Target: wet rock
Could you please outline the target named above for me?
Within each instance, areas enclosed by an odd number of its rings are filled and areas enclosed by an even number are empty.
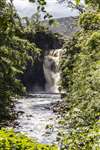
[[[31,115],[26,115],[27,118],[30,118],[34,116],[30,114]]]
[[[17,126],[19,126],[19,124],[20,123],[16,122],[14,124],[15,128]]]
[[[24,111],[18,111],[18,115],[21,115],[25,113]]]

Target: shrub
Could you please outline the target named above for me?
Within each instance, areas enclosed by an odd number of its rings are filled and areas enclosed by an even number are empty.
[[[34,140],[29,138],[22,134],[18,133],[14,133],[14,132],[13,130],[9,130],[3,129],[1,130],[0,131],[0,150],[58,150],[57,146],[53,145],[54,146],[50,146],[45,144],[40,144],[38,143]]]
[[[86,30],[100,30],[100,13],[97,14],[96,12],[92,12],[88,13],[85,13],[80,16],[79,22],[80,26]]]
[[[66,97],[65,97],[68,108],[66,111],[65,116],[66,124],[72,129],[70,133],[68,135],[65,141],[67,141],[64,143],[68,144],[69,150],[79,150],[77,149],[89,150],[94,149],[99,150],[100,148],[99,142],[100,134],[99,136],[100,128],[100,29],[98,25],[100,22],[94,18],[98,18],[98,13],[96,14],[89,13],[87,14],[83,14],[84,17],[83,22],[81,19],[81,24],[84,29],[83,31],[83,29],[78,33],[72,39],[66,43],[64,56],[61,62],[62,74],[62,85],[64,89],[65,91],[66,89]],[[91,18],[91,21],[88,19]],[[94,28],[97,27],[99,28]]]

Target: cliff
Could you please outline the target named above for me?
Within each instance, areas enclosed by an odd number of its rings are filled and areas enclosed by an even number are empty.
[[[55,20],[58,22],[56,26],[51,26],[49,25],[50,32],[51,31],[54,33],[59,33],[65,36],[69,37],[73,35],[73,34],[79,30],[78,23],[78,17],[66,17],[57,19]]]

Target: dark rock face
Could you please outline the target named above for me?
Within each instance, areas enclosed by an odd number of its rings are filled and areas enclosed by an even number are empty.
[[[48,50],[61,48],[63,44],[63,42],[64,41],[60,40],[59,36],[61,35],[56,36],[55,34],[50,31],[46,32],[38,32],[36,33],[34,41],[38,47],[42,49],[43,51]]]
[[[42,88],[43,89],[44,89],[45,81],[45,79],[43,71],[43,63],[44,62],[40,61],[38,62],[37,62],[33,65],[29,62],[27,65],[26,69],[22,77],[21,76],[22,83],[26,86],[28,91],[32,91],[34,87],[34,85],[36,85]]]

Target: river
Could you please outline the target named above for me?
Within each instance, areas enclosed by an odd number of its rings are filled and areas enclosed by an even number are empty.
[[[58,132],[59,132],[59,125],[58,123],[59,117],[60,116],[55,113],[54,113],[52,108],[53,104],[57,103],[57,102],[61,101],[61,99],[60,94],[47,94],[44,93],[40,94],[30,94],[27,98],[17,99],[16,102],[15,109],[18,114],[18,119],[17,117],[15,131],[24,133],[30,137],[32,137],[36,139],[38,141],[42,143],[54,144],[57,143],[57,140],[56,140]]]

